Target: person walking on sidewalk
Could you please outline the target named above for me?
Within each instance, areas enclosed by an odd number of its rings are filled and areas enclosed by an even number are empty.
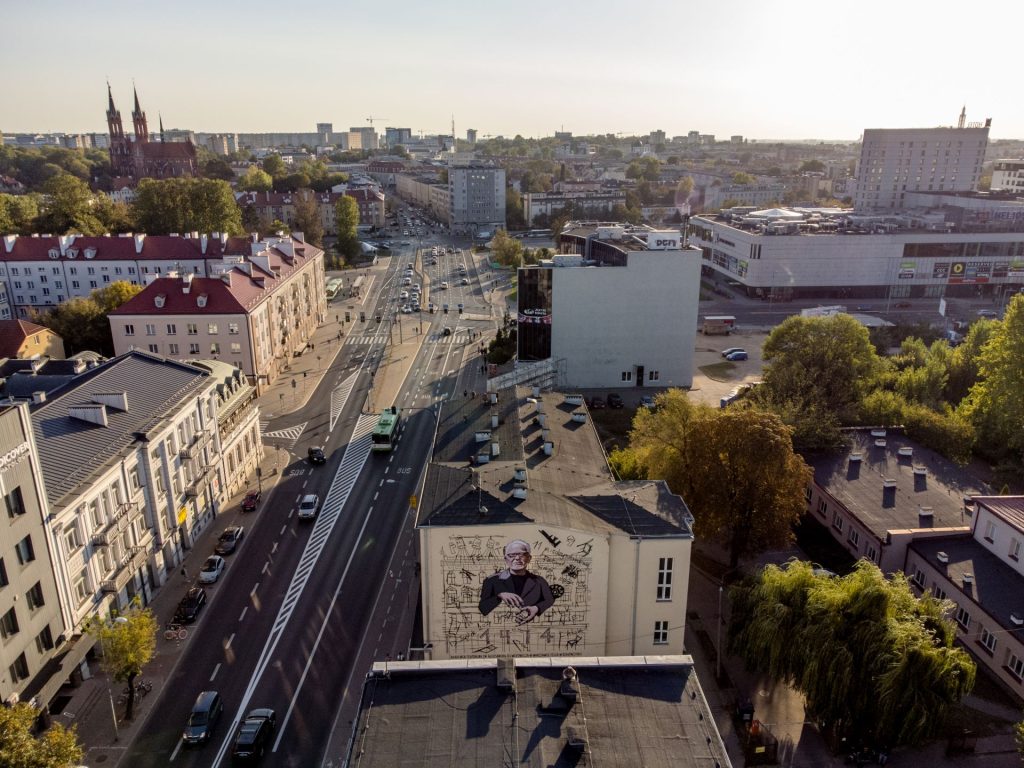
[[[188,578],[188,573],[186,567],[183,565],[181,569],[181,574],[183,578],[187,580]]]

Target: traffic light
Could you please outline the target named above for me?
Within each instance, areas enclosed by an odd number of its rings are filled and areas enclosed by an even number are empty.
[[[345,313],[345,321],[346,323],[350,322],[350,314],[347,310]]]
[[[376,317],[376,321],[377,323],[381,323],[382,319],[381,315],[377,313]]]
[[[364,322],[366,321],[365,312],[360,311],[360,322]]]
[[[459,305],[458,310],[459,314],[462,315],[463,313],[463,307]]]

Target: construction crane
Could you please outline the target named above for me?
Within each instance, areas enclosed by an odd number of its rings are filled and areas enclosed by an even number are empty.
[[[384,118],[372,116],[371,116],[365,119],[367,120],[367,121],[370,125],[372,129],[373,125],[374,120],[387,120],[391,118]]]

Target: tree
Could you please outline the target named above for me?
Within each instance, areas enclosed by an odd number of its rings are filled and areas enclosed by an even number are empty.
[[[47,312],[35,315],[33,321],[52,330],[62,338],[69,354],[90,350],[108,356],[113,354],[113,344],[107,314],[112,311],[143,290],[142,286],[134,285],[124,281],[118,281],[100,289],[96,289],[88,298],[76,297],[62,303]]]
[[[221,157],[213,157],[204,162],[202,168],[202,175],[207,178],[220,179],[230,182],[235,179],[235,174],[229,162]]]
[[[750,174],[743,172],[735,172],[732,177],[732,183],[739,185],[749,185],[755,183],[756,179]]]
[[[686,176],[679,181],[674,193],[674,205],[679,206],[686,204],[689,200],[695,185],[694,179],[690,176]]]
[[[53,724],[38,738],[33,735],[36,721],[40,712],[26,701],[10,706],[0,706],[0,765],[15,768],[68,768],[81,762],[84,753],[77,741],[75,727],[65,728],[59,723]]]
[[[34,226],[39,213],[39,199],[37,194],[17,195],[0,194],[0,220],[4,220],[6,213],[7,227],[0,225],[0,234],[30,234],[39,230]]]
[[[916,599],[904,574],[898,573],[888,580],[874,564],[862,559],[851,574],[842,578],[814,574],[811,564],[792,561],[787,567],[767,566],[760,574],[730,589],[729,651],[740,654],[750,666],[777,680],[787,681],[804,694],[809,716],[824,723],[827,732],[877,745],[916,744],[938,733],[944,725],[946,711],[972,690],[976,669],[966,652],[955,646],[956,630],[947,616],[952,604],[934,599],[930,594]]]
[[[165,235],[175,232],[197,231],[202,233],[223,232],[238,234],[242,233],[241,211],[236,203],[230,186],[223,180],[175,178],[166,180],[144,179],[139,183],[136,198],[132,206],[132,212],[140,228],[148,234]]]
[[[143,291],[145,287],[122,280],[120,280],[96,290],[91,293],[91,298],[97,305],[104,315],[109,314]]]
[[[135,697],[134,681],[154,655],[156,641],[157,621],[150,610],[134,605],[110,623],[97,620],[91,625],[91,631],[100,642],[103,654],[102,667],[117,683],[126,683],[128,691],[125,715],[126,720],[132,720]]]
[[[396,144],[392,149],[390,153],[404,159],[409,158],[409,153],[407,149],[402,144]]]
[[[296,193],[294,201],[294,215],[292,221],[292,225],[295,230],[303,232],[306,241],[322,248],[324,229],[321,217],[318,195],[309,189],[303,189]]]
[[[491,247],[495,261],[507,267],[518,268],[523,264],[523,246],[521,241],[508,235],[505,230],[498,230],[491,242]]]
[[[696,535],[720,541],[728,548],[731,567],[735,568],[741,558],[761,549],[788,544],[792,538],[792,527],[807,506],[803,495],[810,478],[810,470],[792,450],[791,430],[774,414],[751,408],[713,409],[706,405],[691,403],[683,390],[672,389],[660,398],[657,414],[641,408],[634,419],[629,445],[634,457],[621,463],[644,467],[648,478],[665,480],[674,493],[681,494],[695,515]]]
[[[267,192],[271,190],[273,186],[273,178],[265,171],[255,165],[249,167],[239,180],[238,185],[239,188],[246,191]]]
[[[105,224],[93,212],[93,200],[94,196],[87,183],[69,174],[63,173],[53,177],[44,184],[45,203],[36,223],[41,230],[48,233],[63,234],[71,232],[87,235],[102,235],[106,230]]]
[[[525,221],[523,201],[522,195],[514,188],[510,186],[506,188],[506,221],[508,225],[513,227],[520,226],[525,226],[529,223]]]
[[[805,161],[799,166],[798,173],[813,172],[824,172],[826,168],[825,164],[819,160],[814,159]]]
[[[350,263],[361,255],[361,248],[358,238],[359,209],[355,199],[347,195],[342,195],[335,204],[335,217],[337,229],[337,238],[336,249],[339,255]]]
[[[285,174],[286,170],[286,166],[282,158],[276,154],[269,154],[264,159],[262,165],[264,171],[272,177],[276,178]]]

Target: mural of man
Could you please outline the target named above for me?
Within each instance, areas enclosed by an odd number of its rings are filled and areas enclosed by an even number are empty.
[[[506,544],[504,551],[505,569],[485,579],[482,586],[479,608],[481,614],[485,617],[501,604],[517,609],[516,622],[521,625],[530,622],[549,608],[555,600],[549,585],[543,577],[528,570],[531,558],[531,547],[527,542],[520,540],[512,540]]]

